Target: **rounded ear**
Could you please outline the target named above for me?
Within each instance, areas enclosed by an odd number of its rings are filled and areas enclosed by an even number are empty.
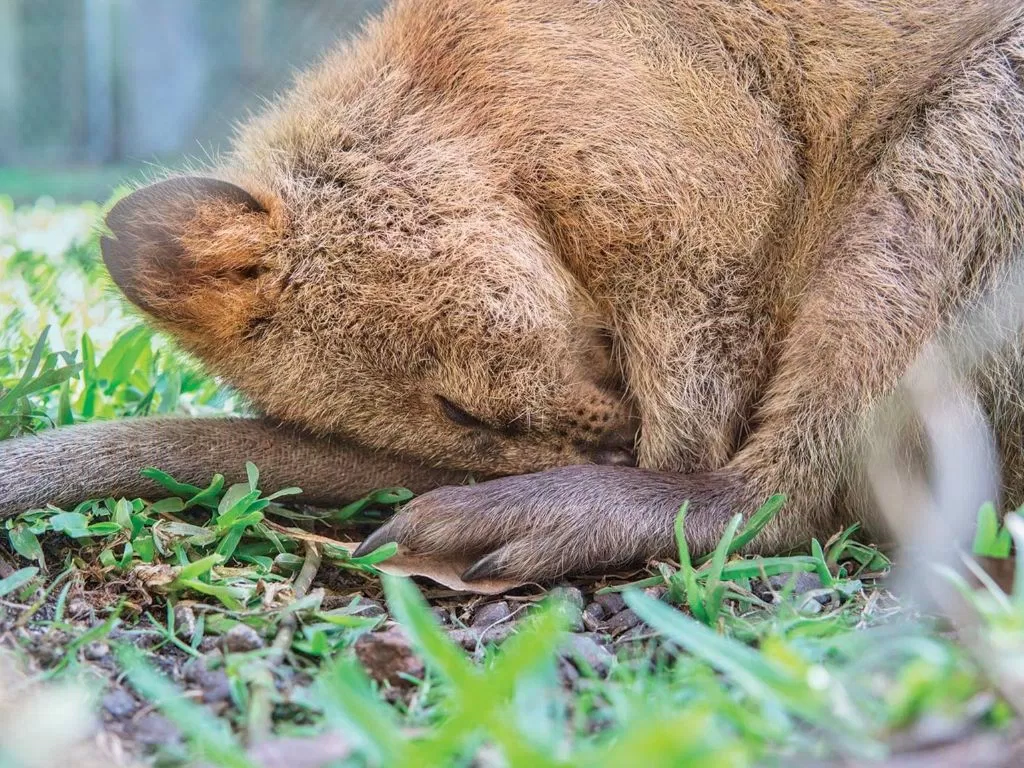
[[[111,277],[128,299],[141,309],[157,317],[162,316],[168,301],[186,294],[204,279],[230,272],[243,275],[259,272],[258,239],[243,234],[247,229],[250,234],[255,228],[237,226],[244,217],[256,215],[266,220],[266,210],[252,195],[234,184],[210,178],[183,177],[170,179],[136,190],[116,203],[105,218],[110,234],[101,238],[102,256]]]

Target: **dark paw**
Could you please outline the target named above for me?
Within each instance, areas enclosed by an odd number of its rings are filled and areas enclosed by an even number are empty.
[[[689,477],[621,467],[583,465],[500,479],[473,486],[440,488],[411,501],[404,510],[366,539],[355,555],[363,555],[391,541],[417,554],[473,562],[462,576],[467,581],[489,578],[544,582],[564,576],[588,574],[641,564],[651,558],[671,556],[675,549],[672,524],[683,501],[691,500],[691,545],[699,550],[723,526],[733,508],[723,480],[709,476]]]

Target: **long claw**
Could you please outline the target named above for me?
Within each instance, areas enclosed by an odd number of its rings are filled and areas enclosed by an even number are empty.
[[[398,531],[396,526],[389,522],[377,529],[368,536],[352,554],[353,559],[365,556],[385,545],[390,543],[397,542],[398,538]]]
[[[501,555],[503,551],[499,550],[480,559],[463,572],[461,579],[466,582],[470,582],[493,578],[498,578],[502,576],[505,569]]]

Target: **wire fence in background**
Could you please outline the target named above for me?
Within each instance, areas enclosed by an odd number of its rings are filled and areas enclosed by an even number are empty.
[[[184,155],[201,156],[207,150],[221,148],[234,123],[261,100],[287,85],[294,73],[339,40],[352,34],[370,13],[380,8],[381,0],[0,0],[0,166],[61,167],[129,162]]]

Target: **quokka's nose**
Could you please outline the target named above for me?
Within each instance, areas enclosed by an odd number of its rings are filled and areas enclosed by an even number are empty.
[[[633,451],[620,448],[599,448],[593,454],[593,459],[595,464],[615,466],[624,466],[633,467],[637,466],[637,460]]]
[[[622,466],[637,466],[635,448],[637,424],[631,420],[620,428],[605,434],[599,442],[593,452],[593,460],[596,464]]]

